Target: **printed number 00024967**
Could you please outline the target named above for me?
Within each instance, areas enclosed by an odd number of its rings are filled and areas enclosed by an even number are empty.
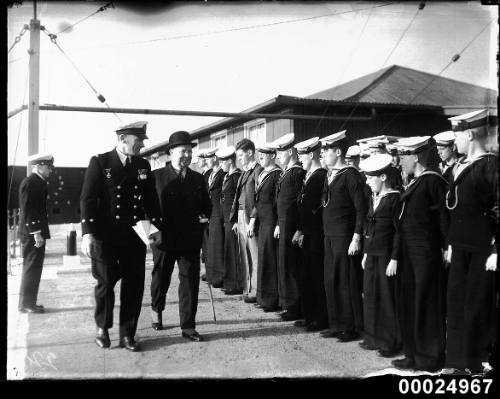
[[[481,394],[479,393],[488,394],[491,384],[493,380],[491,379],[454,379],[447,381],[441,378],[435,380],[431,379],[410,379],[402,378],[399,382],[399,392],[402,394],[422,394],[442,394],[449,393],[453,394],[457,393],[462,394]]]

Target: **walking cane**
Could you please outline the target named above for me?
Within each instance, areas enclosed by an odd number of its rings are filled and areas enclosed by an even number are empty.
[[[216,323],[216,318],[214,306],[213,301],[213,297],[210,283],[207,280],[207,283],[209,290],[211,304],[212,310],[214,321],[215,325]]]

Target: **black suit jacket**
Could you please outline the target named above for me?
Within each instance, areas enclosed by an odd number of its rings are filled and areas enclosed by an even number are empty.
[[[93,233],[98,240],[104,240],[116,245],[129,245],[137,242],[137,236],[132,227],[140,220],[149,219],[158,229],[162,229],[161,217],[159,203],[154,188],[154,181],[149,162],[142,158],[132,155],[130,167],[124,167],[115,149],[109,152],[92,157],[86,172],[80,198],[82,234]]]
[[[47,192],[47,182],[35,173],[33,173],[21,181],[19,192],[20,209],[19,232],[20,237],[27,237],[31,233],[39,231],[44,239],[49,239],[50,236],[46,206]]]
[[[256,163],[253,169],[243,172],[239,178],[233,203],[230,216],[230,220],[232,223],[236,223],[238,219],[239,198],[241,193],[244,193],[245,197],[245,212],[248,218],[251,218],[252,211],[255,205],[255,183],[259,175],[263,169],[260,164]]]
[[[181,182],[178,175],[173,166],[169,163],[164,168],[155,170],[154,175],[156,191],[159,198],[164,226],[162,244],[158,247],[163,250],[188,251],[201,250],[203,228],[204,224],[199,223],[199,217],[209,217],[211,210],[211,204],[204,178],[201,174],[188,168],[183,182]]]

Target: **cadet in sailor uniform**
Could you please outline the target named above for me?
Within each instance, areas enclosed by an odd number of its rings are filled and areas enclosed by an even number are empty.
[[[278,243],[274,235],[275,229],[278,224],[277,215],[277,209],[275,197],[277,184],[281,173],[281,169],[275,165],[276,152],[276,148],[268,143],[258,147],[260,165],[264,168],[259,175],[256,182],[255,197],[255,206],[250,217],[256,221],[251,223],[251,226],[258,225],[257,239],[258,243],[258,262],[259,266],[257,280],[257,304],[266,312],[277,311],[279,300],[277,258]],[[250,234],[254,236],[254,231],[250,230]]]
[[[400,306],[400,322],[402,333],[404,358],[392,361],[397,368],[435,371],[442,367],[444,360],[445,330],[445,271],[443,259],[444,251],[447,247],[446,242],[449,219],[445,203],[447,183],[437,169],[433,170],[432,161],[435,150],[433,140],[428,136],[400,139],[396,144],[400,152],[402,168],[407,175],[414,174],[414,178],[401,195],[402,209],[399,218],[399,228],[401,241],[399,262],[401,287]]]
[[[346,164],[349,166],[353,166],[357,169],[360,170],[360,166],[359,168],[361,157],[361,149],[359,145],[354,145],[349,147],[346,153],[345,158]]]
[[[32,167],[32,173],[22,180],[19,190],[20,218],[19,223],[19,237],[21,242],[23,258],[23,265],[18,310],[22,313],[44,313],[44,306],[36,304],[45,254],[45,240],[50,239],[48,219],[46,203],[47,199],[47,182],[54,169],[53,163],[54,159],[51,154],[34,154],[27,159]]]
[[[459,152],[465,154],[465,158],[457,163],[453,170],[450,186],[447,196],[447,206],[450,211],[449,249],[448,253],[451,257],[447,297],[447,324],[446,367],[461,370],[467,369],[472,373],[483,372],[482,363],[488,360],[488,346],[496,341],[495,329],[497,324],[495,283],[497,266],[498,192],[498,157],[485,150],[488,132],[488,125],[498,125],[497,118],[489,115],[486,109],[450,118],[455,136],[455,142]]]
[[[278,260],[278,282],[280,305],[285,311],[279,315],[285,321],[301,319],[301,309],[299,279],[299,264],[300,250],[297,244],[295,235],[298,229],[298,212],[297,199],[301,191],[305,173],[298,161],[297,150],[293,147],[295,143],[295,137],[293,133],[289,133],[272,142],[277,150],[277,158],[284,170],[276,186],[276,197],[278,220],[278,226],[275,232],[275,237],[279,239]]]
[[[236,151],[234,145],[217,150],[216,154],[222,169],[225,173],[222,185],[222,190],[220,199],[222,214],[224,222],[224,274],[223,281],[224,293],[227,295],[235,295],[242,294],[243,290],[243,274],[239,257],[237,237],[232,230],[233,224],[230,220],[230,215],[232,206],[236,192],[236,187],[242,171],[236,167]]]
[[[110,346],[108,330],[113,325],[114,286],[121,278],[120,303],[120,346],[132,351],[138,351],[140,347],[134,338],[141,309],[144,287],[146,246],[132,227],[139,221],[148,218],[157,229],[162,229],[159,202],[154,189],[154,182],[149,163],[138,156],[146,136],[146,122],[137,122],[121,127],[116,131],[118,142],[116,148],[109,152],[92,157],[85,175],[80,200],[82,220],[82,252],[92,259],[92,275],[98,281],[95,290],[95,321],[98,329],[95,341],[98,346],[105,348]],[[158,230],[154,235],[155,243],[162,242]]]
[[[200,150],[197,155],[198,159],[198,165],[204,178],[206,189],[208,192],[208,180],[210,176],[212,169],[208,165],[206,159],[206,154],[205,156],[206,151]],[[201,261],[206,266],[207,256],[207,245],[208,241],[209,227],[207,223],[203,227],[202,247],[201,252]],[[206,281],[206,272],[201,277],[202,281]]]
[[[346,130],[321,138],[325,162],[330,169],[329,175],[325,181],[323,197],[323,225],[325,237],[324,272],[326,297],[329,320],[329,329],[321,333],[324,338],[337,337],[342,342],[347,342],[359,339],[363,328],[362,297],[361,239],[363,224],[366,216],[367,208],[363,179],[358,170],[345,164],[344,157],[347,150]]]
[[[370,187],[373,194],[370,199],[368,212],[364,229],[364,256],[362,262],[364,273],[363,303],[364,307],[364,340],[359,344],[362,348],[370,350],[379,349],[379,354],[384,357],[394,357],[401,348],[401,334],[397,314],[397,275],[399,244],[399,234],[397,230],[397,219],[400,213],[399,191],[392,189],[395,185],[398,171],[392,166],[392,157],[388,154],[378,154],[371,156],[361,163],[361,168],[367,176],[367,183]]]
[[[457,161],[460,157],[456,149],[455,143],[455,134],[451,131],[446,131],[437,134],[433,136],[434,141],[435,139],[438,154],[441,160],[439,164],[439,168],[443,176],[448,183],[451,180],[453,167]]]
[[[299,268],[299,281],[301,288],[301,300],[304,319],[295,321],[295,326],[304,327],[309,331],[318,331],[328,328],[328,315],[326,305],[326,299],[324,283],[324,238],[322,220],[322,196],[324,183],[327,175],[327,170],[321,167],[320,161],[321,143],[318,136],[295,145],[300,161],[307,172],[298,199],[298,212],[299,216],[296,235],[301,254]]]
[[[221,199],[222,185],[225,173],[220,167],[217,159],[215,155],[217,149],[212,149],[205,154],[208,166],[211,170],[208,181],[208,192],[212,205],[208,228],[207,256],[205,268],[207,281],[215,288],[222,288],[224,273],[224,221],[221,208]]]

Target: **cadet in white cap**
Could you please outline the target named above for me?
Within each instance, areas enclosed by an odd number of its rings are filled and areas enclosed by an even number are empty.
[[[279,311],[278,304],[279,299],[278,284],[278,269],[277,244],[274,234],[277,225],[276,192],[277,182],[281,173],[281,169],[275,164],[276,156],[276,147],[271,143],[265,143],[257,147],[259,154],[259,160],[260,164],[263,169],[257,179],[255,187],[255,203],[251,214],[249,235],[257,236],[258,252],[257,301],[257,306],[261,307],[265,312]]]
[[[289,133],[272,142],[277,148],[277,158],[283,170],[277,185],[276,199],[278,218],[278,226],[275,232],[275,237],[279,239],[278,260],[278,271],[280,304],[285,311],[279,315],[285,321],[298,320],[301,316],[299,274],[299,256],[300,250],[293,239],[297,230],[298,217],[297,204],[297,198],[300,193],[306,172],[302,168],[298,160],[297,151],[294,146],[296,142],[294,133]]]
[[[301,292],[301,300],[304,319],[295,321],[295,326],[304,327],[309,331],[317,331],[328,328],[328,316],[326,306],[326,298],[324,286],[324,238],[322,220],[322,194],[327,172],[321,165],[320,161],[321,143],[317,136],[295,145],[302,166],[307,171],[298,201],[298,230],[294,236],[301,250],[301,261],[299,273],[299,281],[302,287]]]
[[[113,325],[114,287],[117,281],[121,279],[121,296],[119,328],[120,346],[132,351],[139,351],[139,346],[134,337],[141,308],[144,286],[146,246],[132,228],[136,223],[147,218],[158,229],[163,228],[160,207],[149,162],[139,156],[146,134],[146,122],[137,122],[117,128],[117,145],[112,151],[91,157],[85,176],[80,199],[82,234],[82,252],[91,258],[93,276],[97,281],[95,289],[95,320],[97,327],[96,344],[104,349],[110,346],[108,330]],[[161,233],[158,231],[150,237],[151,243],[161,244]]]
[[[323,222],[325,238],[325,288],[330,329],[321,334],[325,337],[338,337],[341,342],[347,342],[359,339],[363,326],[362,299],[361,236],[367,209],[363,178],[358,170],[352,166],[345,165],[345,155],[348,147],[345,130],[320,139],[323,145],[325,163],[330,170],[327,180],[323,202]]]
[[[345,159],[347,165],[352,166],[359,170],[359,165],[361,157],[361,149],[359,145],[354,145],[349,147],[346,153]]]
[[[198,167],[200,171],[204,178],[206,191],[208,191],[208,180],[211,174],[212,170],[208,165],[206,153],[207,153],[207,150],[203,150],[199,149],[197,154],[198,162]],[[207,261],[207,256],[208,230],[208,226],[206,223],[203,228],[202,246],[201,253],[201,260],[205,266]],[[201,279],[206,282],[206,273],[201,274]]]
[[[450,211],[450,228],[448,238],[450,246],[448,252],[451,257],[448,285],[447,306],[447,324],[446,367],[456,369],[462,372],[467,369],[472,373],[479,373],[483,371],[482,362],[488,361],[488,345],[495,343],[496,311],[495,272],[497,268],[498,197],[498,157],[486,151],[488,128],[497,124],[497,119],[488,115],[487,109],[450,118],[455,136],[455,142],[459,153],[465,154],[464,158],[458,162],[454,168],[447,197],[447,206]]]
[[[373,194],[369,206],[364,232],[364,256],[362,262],[364,273],[363,304],[364,308],[364,340],[360,343],[361,347],[370,350],[378,349],[381,356],[386,357],[394,357],[402,348],[401,333],[397,316],[397,282],[396,275],[398,267],[399,235],[396,229],[397,221],[400,211],[399,191],[395,190],[396,176],[399,172],[392,165],[392,157],[388,154],[376,154],[362,161],[360,166],[367,177],[367,183],[370,187]]]
[[[238,182],[230,218],[233,223],[233,230],[238,236],[239,249],[241,269],[244,274],[244,279],[243,296],[245,303],[256,303],[257,278],[258,274],[257,247],[257,241],[255,236],[248,235],[257,226],[250,226],[250,217],[255,204],[255,191],[256,181],[259,175],[262,170],[262,166],[255,161],[255,145],[251,140],[244,138],[236,144],[236,154],[238,159],[244,170]]]
[[[44,306],[36,305],[45,254],[45,240],[50,239],[48,217],[46,204],[48,180],[53,171],[54,157],[50,154],[38,153],[27,158],[32,168],[32,173],[22,180],[19,190],[19,205],[20,209],[19,232],[23,255],[23,265],[18,308],[21,313],[44,313]]]
[[[400,139],[396,144],[401,157],[401,163],[403,170],[407,175],[414,174],[415,178],[409,184],[401,196],[402,210],[399,216],[401,247],[399,263],[401,287],[401,296],[399,302],[401,304],[400,321],[402,332],[404,358],[392,361],[395,366],[402,369],[414,369],[432,371],[442,368],[444,356],[445,334],[445,308],[444,304],[445,282],[445,271],[443,263],[443,254],[446,248],[446,239],[448,227],[448,215],[444,202],[447,183],[439,172],[431,169],[431,161],[435,147],[430,136],[420,136]]]
[[[459,155],[456,150],[455,141],[455,135],[453,131],[444,131],[433,136],[434,141],[435,139],[438,154],[441,160],[439,167],[441,172],[447,181],[449,182],[454,164],[455,164],[459,157]]]
[[[206,273],[206,279],[214,288],[222,288],[224,273],[224,224],[220,202],[222,190],[222,183],[224,178],[225,172],[220,168],[219,161],[216,156],[217,148],[213,148],[205,152],[205,156],[208,168],[211,170],[208,180],[208,191],[212,204],[212,210],[210,216],[208,227],[208,235],[206,261],[205,267]]]
[[[234,146],[230,146],[219,149],[216,154],[222,169],[225,173],[223,180],[221,196],[221,208],[224,221],[224,251],[223,262],[224,268],[223,285],[225,295],[239,295],[243,293],[243,274],[238,253],[238,243],[236,235],[232,231],[233,224],[230,220],[230,215],[232,206],[236,192],[237,183],[241,175],[241,170],[236,167],[236,150]]]

